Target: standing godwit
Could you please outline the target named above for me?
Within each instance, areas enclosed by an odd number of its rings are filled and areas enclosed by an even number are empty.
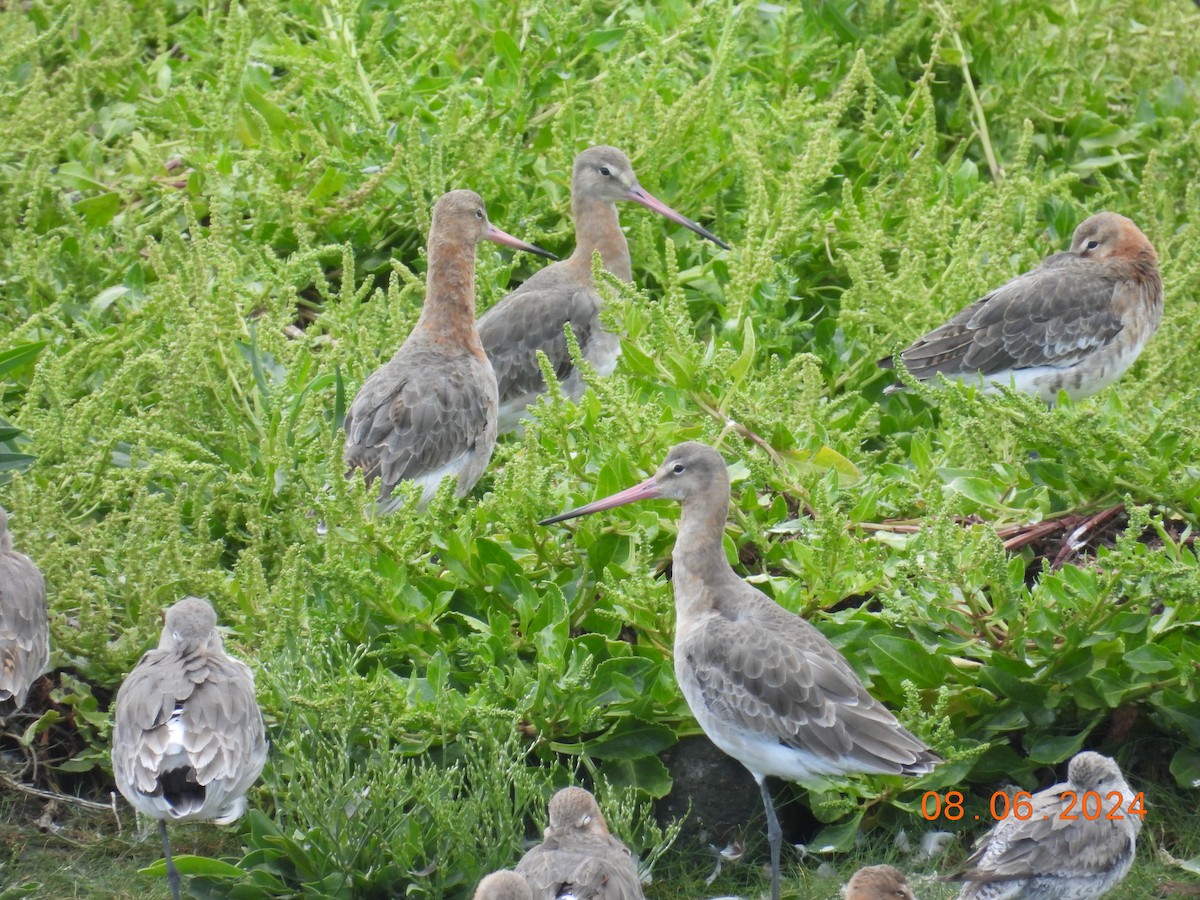
[[[49,657],[49,630],[44,579],[37,567],[26,555],[13,550],[12,537],[7,527],[8,513],[0,506],[0,700],[13,700],[17,709],[24,705],[30,686],[46,667]]]
[[[379,509],[390,513],[402,504],[391,495],[399,481],[413,481],[422,487],[421,506],[426,505],[444,477],[457,476],[456,496],[463,497],[481,477],[493,452],[497,431],[497,383],[475,327],[474,277],[476,244],[484,239],[553,258],[551,254],[499,230],[488,222],[482,199],[472,191],[458,190],[445,194],[434,206],[428,248],[427,296],[417,324],[391,359],[369,376],[356,395],[345,420],[346,439],[344,458],[349,467],[362,469],[368,484],[380,479]]]
[[[727,561],[722,544],[730,497],[730,484],[725,462],[719,453],[703,443],[687,442],[673,447],[653,478],[617,494],[543,521],[548,524],[641,500],[663,497],[682,501],[681,521],[672,557],[676,617],[674,665],[679,686],[698,723],[716,746],[745,765],[759,784],[766,812],[772,867],[772,899],[779,897],[781,831],[765,781],[767,774],[807,784],[851,773],[918,775],[930,772],[941,759],[907,730],[866,689],[842,654],[813,626],[738,577]]]
[[[246,665],[225,653],[213,607],[204,599],[187,596],[168,609],[158,648],[145,653],[117,693],[112,738],[112,762],[116,785],[135,810],[158,820],[170,886],[175,900],[180,898],[180,875],[171,858],[166,823],[208,819],[222,825],[239,819],[246,806],[245,793],[260,775],[268,753],[263,721],[256,699],[253,674]]]
[[[490,874],[480,881],[472,900],[533,900],[532,892],[527,881],[523,876],[512,871],[504,870]]]
[[[1154,247],[1131,220],[1115,213],[1101,212],[1085,220],[1075,230],[1070,251],[1050,255],[1038,268],[1021,275],[968,306],[943,325],[925,335],[898,355],[912,376],[931,381],[938,374],[969,383],[1012,385],[1053,405],[1061,389],[1073,398],[1089,397],[1115,381],[1131,366],[1162,320],[1163,290]],[[892,358],[878,361],[881,367],[891,368]],[[903,389],[895,383],[886,392]]]
[[[545,829],[543,844],[528,850],[514,870],[526,879],[536,900],[562,900],[592,898],[596,900],[644,900],[640,880],[629,849],[611,834],[592,794],[580,787],[568,787],[557,792],[549,804],[549,826]]]
[[[1092,900],[1103,896],[1125,877],[1133,864],[1142,818],[1130,809],[1142,807],[1113,759],[1087,750],[1073,757],[1068,766],[1068,781],[1031,795],[1027,817],[1018,817],[1017,802],[1013,802],[1013,813],[1002,819],[981,839],[964,872],[949,879],[967,881],[957,900]]]
[[[598,251],[604,268],[627,283],[633,281],[629,246],[619,224],[615,203],[628,200],[650,209],[728,250],[728,245],[696,223],[659,201],[640,186],[627,157],[617,148],[595,145],[576,156],[571,191],[572,214],[576,230],[576,248],[569,258],[540,270],[479,318],[478,327],[483,346],[493,366],[498,384],[500,432],[515,429],[529,406],[546,388],[535,354],[543,350],[568,396],[577,400],[585,390],[581,376],[573,368],[563,327],[569,323],[584,356],[602,376],[613,372],[619,352],[619,337],[605,330],[600,321],[601,299],[592,280],[592,256]]]
[[[889,865],[877,865],[860,868],[846,885],[845,900],[916,900],[903,873]]]

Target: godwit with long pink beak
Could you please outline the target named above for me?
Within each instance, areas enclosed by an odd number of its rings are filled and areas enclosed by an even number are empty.
[[[652,196],[641,187],[624,152],[610,146],[594,146],[576,156],[571,191],[572,214],[576,230],[576,248],[569,258],[542,269],[480,317],[478,324],[481,340],[495,372],[498,385],[501,433],[515,429],[531,404],[546,388],[535,354],[544,351],[567,396],[578,400],[585,388],[581,377],[572,364],[563,328],[569,323],[584,356],[602,376],[613,372],[619,352],[619,337],[604,329],[599,318],[602,302],[592,279],[592,253],[599,252],[604,269],[627,282],[633,281],[629,246],[619,224],[615,202],[636,202],[728,250],[728,245],[707,230]]]
[[[456,496],[462,498],[482,476],[494,449],[497,430],[497,383],[476,329],[474,278],[476,243],[486,240],[553,258],[553,254],[513,237],[488,223],[483,200],[472,191],[458,190],[445,194],[434,206],[429,243],[426,299],[418,323],[392,358],[369,376],[356,395],[345,420],[346,440],[343,458],[352,470],[361,468],[368,484],[380,479],[379,510],[388,513],[402,505],[392,492],[401,481],[413,481],[422,488],[420,506],[426,505],[443,478],[457,476]]]
[[[938,374],[967,383],[1014,386],[1053,405],[1061,389],[1074,399],[1093,395],[1116,380],[1131,366],[1162,321],[1163,289],[1153,245],[1131,220],[1115,213],[1102,212],[1085,220],[1075,230],[1070,251],[1052,254],[1035,269],[1021,275],[968,306],[943,325],[922,337],[898,355],[912,376],[931,381]],[[894,360],[886,357],[877,364],[890,369]],[[888,393],[903,389],[898,383],[886,389]]]
[[[539,523],[548,524],[646,499],[671,498],[683,504],[680,525],[672,557],[676,617],[674,664],[678,684],[699,725],[718,748],[743,763],[759,783],[767,817],[772,869],[772,899],[779,900],[781,831],[765,781],[767,774],[808,785],[846,774],[923,775],[942,761],[870,695],[845,658],[816,628],[741,579],[729,565],[722,544],[731,493],[726,464],[717,450],[699,442],[685,442],[672,448],[654,476],[641,484]]]

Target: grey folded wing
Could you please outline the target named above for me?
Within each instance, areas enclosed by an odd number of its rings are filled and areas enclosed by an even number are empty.
[[[871,696],[843,656],[811,624],[771,604],[776,613],[765,605],[754,614],[766,618],[751,629],[741,628],[737,619],[715,618],[681,645],[707,708],[718,718],[748,733],[808,753],[827,764],[831,773],[842,771],[905,774],[928,772],[939,759],[899,723],[891,712]]]
[[[49,632],[45,585],[43,577],[31,560],[23,554],[14,551],[0,552],[0,699],[14,698],[18,706],[23,705],[30,685],[45,670],[49,655]]]
[[[1047,259],[1039,268],[1020,276],[959,312],[949,322],[925,335],[899,354],[911,373],[919,379],[930,379],[939,373],[949,376],[978,373],[986,375],[1010,370],[1045,366],[1068,367],[1113,341],[1124,327],[1113,298],[1121,283],[1074,254],[1063,253]]]
[[[500,403],[544,392],[545,382],[535,356],[538,349],[545,353],[557,378],[562,381],[568,377],[573,367],[563,327],[568,323],[585,356],[594,335],[600,330],[599,313],[601,306],[600,296],[590,289],[566,289],[553,283],[543,287],[528,283],[495,305],[477,321],[480,337],[496,376]]]
[[[496,415],[492,373],[485,361],[465,353],[447,360],[445,353],[417,349],[410,353],[402,352],[370,376],[357,394],[346,417],[345,462],[364,471],[368,484],[379,476],[384,484],[382,496],[386,498],[397,483],[436,471],[474,448],[494,426]]]

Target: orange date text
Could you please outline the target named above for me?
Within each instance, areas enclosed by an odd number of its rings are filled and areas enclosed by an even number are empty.
[[[1062,805],[1052,809],[1043,803],[1035,807],[1034,798],[1029,792],[1019,791],[1011,796],[1002,790],[992,793],[988,811],[992,819],[998,821],[1013,817],[1024,822],[1032,818],[1093,821],[1102,819],[1116,821],[1135,816],[1144,820],[1145,813],[1143,792],[1139,792],[1127,802],[1122,792],[1113,791],[1103,795],[1093,790],[1079,795],[1075,791],[1067,790],[1058,795]],[[941,818],[957,822],[968,816],[964,807],[964,794],[953,789],[943,794],[933,791],[926,792],[921,799],[921,814],[924,819],[931,821]],[[976,821],[982,816],[974,815]]]

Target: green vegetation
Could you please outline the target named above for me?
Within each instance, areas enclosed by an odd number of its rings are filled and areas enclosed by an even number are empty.
[[[7,721],[5,743],[39,757],[41,782],[107,798],[107,705],[121,679],[159,632],[159,610],[190,591],[213,599],[235,652],[255,666],[274,751],[236,846],[221,853],[249,876],[192,884],[232,896],[466,896],[481,873],[514,862],[553,788],[573,778],[595,783],[614,829],[642,853],[665,846],[648,808],[671,784],[657,753],[696,729],[671,674],[672,586],[658,571],[674,539],[676,509],[653,503],[545,530],[535,520],[645,478],[677,440],[708,439],[737,464],[726,550],[749,579],[824,630],[888,706],[951,761],[921,782],[869,778],[807,800],[826,829],[808,843],[849,845],[864,830],[880,854],[833,855],[843,871],[890,853],[890,833],[921,833],[921,792],[964,788],[978,805],[1007,781],[1033,789],[1082,745],[1113,754],[1148,800],[1139,869],[1112,898],[1146,898],[1156,882],[1190,877],[1156,853],[1200,857],[1194,782],[1200,777],[1200,573],[1193,538],[1200,516],[1200,118],[1200,12],[1186,0],[740,4],[548,2],[532,5],[266,0],[235,4],[31,1],[0,8],[0,484],[17,542],[45,571],[52,600],[56,679],[33,716]],[[340,415],[362,379],[397,347],[419,313],[430,206],[445,189],[474,188],[499,226],[558,252],[571,249],[568,192],[572,156],[592,142],[623,147],[647,188],[735,245],[727,254],[636,208],[624,210],[638,288],[608,283],[612,319],[626,335],[623,362],[577,405],[543,401],[523,438],[502,442],[482,483],[460,504],[445,486],[428,511],[372,520],[361,480],[342,480]],[[1166,292],[1164,324],[1132,371],[1099,397],[1049,410],[1027,397],[924,388],[885,399],[877,360],[1066,243],[1079,221],[1102,208],[1128,214],[1158,247]],[[732,867],[711,889],[695,883],[712,861],[681,841],[657,862],[655,896],[761,890],[757,866]],[[482,309],[541,263],[484,245],[476,281]],[[2,896],[64,896],[9,835]],[[1111,506],[1119,509],[1053,565],[1071,529]],[[790,889],[825,897],[829,889],[793,869]],[[147,843],[118,860],[125,872],[157,852]],[[1032,541],[1027,525],[1082,515]],[[978,826],[960,822],[956,860]],[[763,849],[757,821],[746,826],[753,853]]]

